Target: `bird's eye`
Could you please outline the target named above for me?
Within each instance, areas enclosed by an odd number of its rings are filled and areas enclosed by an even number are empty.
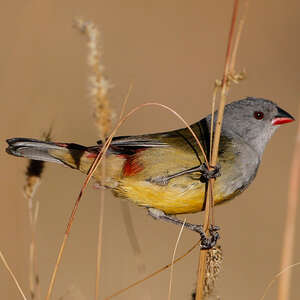
[[[256,111],[255,113],[254,111],[254,117],[258,120],[260,120],[264,118],[264,113],[260,111]]]

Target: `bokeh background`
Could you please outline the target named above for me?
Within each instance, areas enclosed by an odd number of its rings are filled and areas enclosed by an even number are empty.
[[[22,194],[26,161],[9,156],[5,152],[5,139],[16,136],[38,138],[52,125],[54,140],[94,145],[98,137],[92,118],[92,108],[88,93],[88,76],[86,38],[72,28],[73,18],[80,16],[97,24],[102,33],[106,74],[114,86],[109,95],[116,113],[120,111],[121,103],[132,81],[133,89],[129,99],[128,109],[151,99],[171,106],[192,123],[209,113],[214,80],[222,76],[225,52],[233,1],[142,1],[138,0],[92,1],[33,1],[1,1],[0,94],[1,103],[0,120],[1,177],[0,246],[28,295],[28,282],[29,228],[27,206]],[[249,300],[260,299],[266,286],[279,269],[290,166],[296,131],[296,122],[278,130],[266,149],[263,161],[255,181],[248,190],[235,200],[215,209],[216,223],[221,226],[222,244],[224,251],[224,265],[214,293],[224,300],[244,299]],[[268,0],[262,1],[250,1],[246,25],[240,44],[237,65],[247,69],[247,80],[231,89],[229,100],[250,96],[264,97],[274,100],[298,119],[299,94],[300,46],[299,40],[300,6],[298,1]],[[47,165],[42,182],[36,196],[41,202],[38,226],[38,247],[41,287],[44,296],[46,291],[69,215],[84,179],[83,175],[70,169],[54,165]],[[99,209],[99,192],[90,186],[82,200],[55,284],[53,299],[58,299],[70,289],[76,294],[73,298],[69,295],[63,299],[93,299],[95,276],[96,239]],[[124,225],[120,202],[107,191],[105,205],[103,261],[100,291],[101,299],[141,277]],[[156,221],[146,215],[145,210],[131,205],[130,209],[142,251],[142,260],[148,273],[170,262],[179,228]],[[182,126],[173,115],[157,108],[145,108],[124,124],[119,133],[126,135],[168,130]],[[198,251],[174,266],[173,299],[189,299],[195,286]],[[167,299],[169,270],[122,295],[117,299]],[[0,299],[21,299],[5,269],[0,265]],[[197,240],[196,234],[184,231],[177,253],[181,254]],[[299,278],[300,272],[297,268],[293,270],[292,299],[298,299],[300,294]],[[294,262],[300,261],[299,239],[296,240]],[[188,215],[189,222],[201,222],[202,214]],[[269,293],[267,299],[275,299],[276,286]]]

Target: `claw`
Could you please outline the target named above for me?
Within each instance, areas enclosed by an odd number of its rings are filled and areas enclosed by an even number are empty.
[[[208,168],[206,163],[203,163],[200,167],[201,176],[200,180],[203,182],[207,182],[208,180],[213,178],[215,179],[220,176],[221,176],[220,170],[221,168],[219,164],[218,164],[215,166],[210,166],[210,171]]]
[[[203,231],[201,233],[200,231],[201,246],[201,250],[208,250],[212,248],[216,245],[217,241],[219,238],[219,234],[218,232],[219,228],[220,227],[211,225],[209,229],[210,238],[207,237]]]

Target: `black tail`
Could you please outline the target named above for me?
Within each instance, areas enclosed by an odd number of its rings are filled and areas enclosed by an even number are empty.
[[[24,157],[29,159],[45,161],[58,163],[62,163],[60,160],[52,156],[49,152],[49,150],[62,150],[66,148],[59,145],[51,142],[39,141],[39,140],[24,138],[13,138],[6,140],[9,146],[6,148],[6,152],[12,155],[20,157]]]

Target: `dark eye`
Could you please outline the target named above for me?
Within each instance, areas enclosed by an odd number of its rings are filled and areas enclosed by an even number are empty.
[[[257,112],[254,112],[254,117],[258,120],[260,120],[264,118],[264,113],[259,111],[255,111]]]

